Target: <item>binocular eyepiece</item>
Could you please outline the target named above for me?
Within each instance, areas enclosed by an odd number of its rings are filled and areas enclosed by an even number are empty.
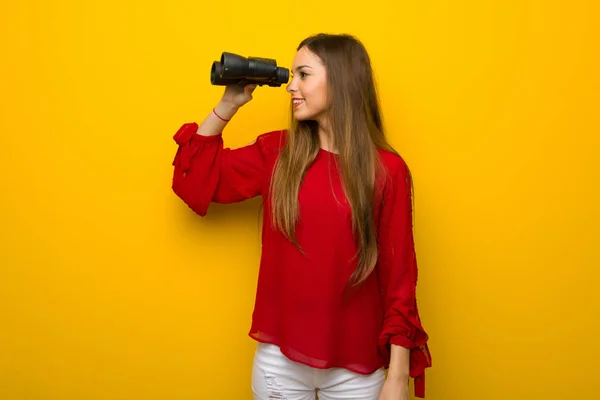
[[[211,84],[223,86],[234,84],[240,84],[244,85],[248,84],[267,85],[273,87],[278,87],[289,81],[289,69],[277,66],[276,60],[267,58],[251,57],[246,58],[233,53],[223,52],[221,56],[220,62],[214,61],[211,68]]]

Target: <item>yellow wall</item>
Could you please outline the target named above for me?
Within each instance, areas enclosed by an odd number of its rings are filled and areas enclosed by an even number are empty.
[[[597,159],[600,147],[599,8],[596,0],[475,0],[412,2],[249,2],[234,0],[227,2],[124,2],[32,1],[3,5],[0,14],[1,183],[0,214],[0,400],[251,399],[249,383],[254,344],[246,335],[250,322],[260,248],[257,221],[259,202],[213,207],[205,220],[196,216],[169,190],[175,146],[171,138],[181,123],[203,120],[223,90],[209,85],[209,67],[222,51],[274,58],[289,67],[299,40],[318,31],[354,33],[368,46],[377,73],[390,140],[409,162],[415,178],[417,249],[420,261],[419,306],[431,339],[434,368],[427,374],[429,400],[590,399],[598,397],[599,313],[600,173]],[[241,111],[226,131],[226,145],[236,147],[252,141],[257,134],[286,126],[288,97],[284,89],[258,88],[253,102]]]

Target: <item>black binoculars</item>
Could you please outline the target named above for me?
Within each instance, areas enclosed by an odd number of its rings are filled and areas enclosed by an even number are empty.
[[[234,84],[239,84],[244,85],[248,84],[267,85],[273,87],[278,87],[289,81],[289,69],[277,66],[276,60],[267,58],[251,57],[246,58],[233,53],[223,52],[221,56],[220,62],[214,61],[211,68],[211,84],[223,86]]]

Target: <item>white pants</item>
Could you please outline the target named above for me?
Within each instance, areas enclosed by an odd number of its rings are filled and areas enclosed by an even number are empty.
[[[258,343],[254,359],[252,375],[252,388],[254,395],[254,400],[315,400],[318,388],[318,400],[378,400],[381,389],[385,379],[385,370],[382,368],[369,375],[363,375],[341,368],[317,369],[291,360],[281,353],[279,347],[271,344]]]

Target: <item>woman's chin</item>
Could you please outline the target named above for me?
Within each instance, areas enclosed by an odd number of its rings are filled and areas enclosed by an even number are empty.
[[[295,111],[294,114],[294,118],[298,121],[305,121],[313,119],[312,116],[302,112],[303,111]]]
[[[294,113],[294,118],[298,121],[305,121],[306,119],[302,114]]]

